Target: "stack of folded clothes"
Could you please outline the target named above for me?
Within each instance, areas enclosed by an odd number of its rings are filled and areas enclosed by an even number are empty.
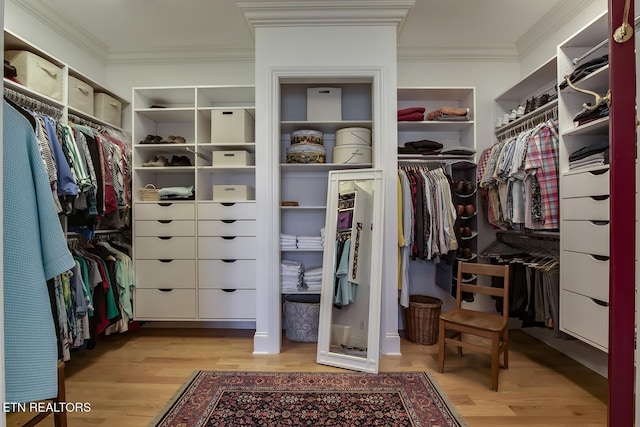
[[[297,236],[297,248],[300,249],[319,250],[323,249],[323,245],[324,241],[322,236]]]
[[[424,113],[426,109],[421,107],[409,107],[411,108],[406,108],[398,110],[397,115],[397,121],[424,121]]]
[[[468,108],[459,108],[444,106],[436,110],[432,111],[427,114],[427,119],[431,121],[467,121],[469,120],[468,116],[469,110]]]
[[[280,236],[280,246],[282,250],[286,250],[295,249],[297,248],[296,243],[297,239],[295,235],[293,235],[281,233]]]
[[[398,147],[398,154],[411,154],[432,155],[439,154],[441,149],[443,148],[443,144],[435,141],[427,140],[420,140],[416,141],[405,142],[404,147]]]
[[[322,280],[322,267],[314,268],[313,269],[307,270],[303,273],[303,281],[304,285],[308,291],[318,292],[321,290]]]
[[[175,199],[194,200],[195,198],[193,188],[193,186],[186,187],[167,187],[158,189],[158,194],[161,200],[171,200]]]
[[[302,280],[304,272],[304,267],[302,263],[298,261],[282,259],[281,262],[281,288],[282,292],[298,292],[303,286],[303,282]]]
[[[575,68],[575,70],[569,75],[569,79],[572,84],[582,79],[588,75],[594,72],[607,65],[608,65],[608,55],[605,55],[595,58],[594,58]],[[565,77],[565,80],[560,83],[559,88],[562,89],[566,88],[568,84]]]
[[[574,123],[578,126],[580,126],[595,120],[605,117],[609,116],[610,109],[609,108],[609,103],[604,102],[594,109],[585,108],[573,118]],[[591,107],[591,104],[587,104],[587,106]]]
[[[609,140],[602,140],[573,152],[569,157],[569,169],[571,170],[586,167],[607,164],[609,164]]]

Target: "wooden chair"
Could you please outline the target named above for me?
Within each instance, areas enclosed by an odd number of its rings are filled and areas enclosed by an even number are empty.
[[[498,388],[498,378],[499,358],[501,353],[503,354],[504,368],[508,370],[508,331],[509,271],[509,265],[494,265],[471,263],[459,261],[457,272],[456,308],[440,315],[439,320],[439,372],[444,373],[445,345],[450,344],[458,347],[458,354],[462,357],[462,347],[491,355],[491,389],[496,392]],[[503,298],[502,314],[479,311],[462,307],[462,292],[490,295]],[[504,288],[467,284],[462,282],[462,273],[477,274],[479,280],[481,276],[500,277],[504,279]],[[468,342],[462,340],[462,333],[483,337],[490,340],[490,347]],[[453,331],[453,334],[447,335],[447,331]]]
[[[64,372],[65,366],[64,362],[58,361],[57,367],[58,377],[58,393],[56,397],[49,399],[56,403],[62,403],[66,401],[65,380],[65,374]],[[66,412],[53,412],[54,420],[54,427],[67,427],[67,416]],[[52,412],[43,412],[38,414],[26,422],[22,427],[33,427],[45,419]]]

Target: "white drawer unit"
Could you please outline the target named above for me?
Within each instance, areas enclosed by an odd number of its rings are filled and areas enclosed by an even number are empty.
[[[134,317],[137,319],[196,319],[196,289],[159,288],[157,289],[140,289],[136,290],[134,305]]]
[[[243,236],[233,237],[198,237],[198,259],[256,259],[256,238]]]
[[[247,289],[256,289],[256,260],[229,259],[227,260],[198,260],[198,284],[199,288],[206,288],[217,289],[224,288]]]
[[[195,221],[191,220],[150,220],[148,221],[135,221],[134,229],[136,236],[195,236]]]
[[[256,220],[211,220],[209,221],[198,221],[198,236],[256,236]]]
[[[203,319],[222,320],[254,320],[256,317],[256,290],[234,289],[206,289],[199,291],[198,303],[199,307],[199,318]]]
[[[256,219],[256,206],[255,202],[224,202],[220,203],[215,202],[211,203],[198,203],[198,220],[225,220]]]
[[[161,288],[196,288],[196,260],[190,260],[168,259],[144,260],[140,259],[135,262],[135,276],[137,289]]]
[[[609,212],[609,195],[603,196],[582,197],[563,199],[561,201],[561,207],[563,214],[563,219],[568,220],[593,220],[608,221],[610,217]]]
[[[196,248],[195,237],[168,237],[135,237],[135,256],[136,260],[145,259],[196,259]]]
[[[562,177],[561,198],[565,198],[608,195],[610,193],[609,186],[609,169],[602,170],[567,174]]]
[[[560,271],[563,288],[601,301],[609,302],[609,257],[605,257],[601,256],[569,251],[563,251],[561,255],[561,267]]]
[[[195,208],[194,203],[181,203],[160,202],[156,203],[139,203],[135,204],[134,217],[137,220],[191,220],[195,219]]]
[[[609,256],[609,221],[604,221],[600,222],[596,221],[562,221],[561,226],[561,231],[562,235],[561,240],[563,249],[566,250],[604,256]]]
[[[590,298],[567,290],[562,290],[560,298],[561,330],[575,336],[588,343],[604,351],[607,351],[608,345],[609,305],[598,302]]]

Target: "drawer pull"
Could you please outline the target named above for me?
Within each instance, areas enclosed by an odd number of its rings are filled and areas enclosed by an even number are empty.
[[[238,289],[234,289],[222,288],[221,290],[224,292],[230,293],[233,292],[234,292]]]
[[[232,115],[233,113],[233,111],[223,111],[222,114],[225,115]]]
[[[609,257],[608,256],[604,256],[600,255],[590,254],[591,257],[596,260],[601,261],[608,261],[609,259]]]
[[[604,307],[608,307],[609,305],[610,304],[604,301],[593,298],[590,298],[594,303],[600,306]]]
[[[158,203],[159,206],[164,207],[172,206],[173,203]]]
[[[600,226],[604,226],[609,224],[609,221],[599,220],[596,220],[592,221],[588,221],[595,225]]]
[[[174,220],[158,220],[156,221],[162,224],[168,224],[172,222]]]
[[[592,199],[598,201],[603,201],[609,199],[610,196],[608,195],[602,195],[598,196],[591,196]]]
[[[221,236],[222,239],[228,240],[232,240],[236,238],[236,236]]]
[[[158,259],[159,262],[164,263],[169,263],[173,261],[173,259]]]
[[[172,292],[173,290],[173,288],[159,288],[158,290],[161,292],[167,293],[168,292]]]
[[[220,261],[227,263],[232,263],[238,261],[235,259],[223,259]]]
[[[236,203],[224,202],[220,204],[223,206],[234,206],[235,204]]]
[[[169,240],[173,237],[171,236],[158,236],[159,239],[164,240]]]
[[[234,223],[237,221],[235,220],[222,220],[222,222],[228,224]]]

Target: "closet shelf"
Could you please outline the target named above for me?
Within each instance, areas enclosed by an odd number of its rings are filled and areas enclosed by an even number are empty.
[[[280,121],[280,131],[284,134],[289,134],[297,130],[306,129],[311,129],[319,131],[323,133],[335,133],[338,129],[350,127],[357,127],[372,128],[372,120],[351,120],[347,121]]]
[[[460,131],[474,126],[474,121],[470,120],[471,121],[454,121],[450,122],[446,121],[422,121],[418,122],[410,121],[398,121],[397,123],[399,131],[408,131],[412,132],[429,131],[440,131],[444,132],[453,131]]]
[[[303,205],[298,205],[300,206],[282,206],[281,205],[280,210],[293,211],[315,210],[326,210],[326,205],[311,205],[307,206]]]
[[[62,111],[64,107],[63,103],[55,99],[42,94],[26,87],[9,79],[4,78],[3,83],[5,89],[9,89],[37,100],[57,107]]]
[[[155,122],[195,122],[195,112],[194,108],[147,108],[143,109],[139,109],[135,110],[136,115],[143,116],[152,120]]]
[[[195,170],[195,166],[168,166],[164,167],[136,167],[133,169],[137,172],[142,172],[156,174],[180,174],[189,173]]]
[[[311,249],[289,248],[282,249],[281,247],[280,251],[283,252],[323,252],[325,248]]]
[[[197,146],[198,150],[203,151],[210,153],[220,150],[244,150],[254,154],[255,150],[255,142],[245,143],[216,143],[200,142]]]
[[[68,112],[70,116],[72,115],[89,121],[97,124],[118,130],[122,132],[128,132],[127,130],[123,129],[112,124],[108,122],[86,113],[82,111],[69,106],[68,108]],[[73,121],[73,119],[70,120]]]
[[[589,90],[596,91],[608,88],[609,84],[609,65],[606,65],[594,72],[588,75],[582,79],[571,83],[580,88]],[[560,91],[565,92],[572,92],[577,93],[574,89],[568,86]]]
[[[464,155],[450,155],[444,154],[430,155],[408,154],[398,154],[398,162],[406,161],[410,161],[417,160],[417,161],[424,160],[429,161],[452,160],[468,160],[469,158],[473,158],[474,154]]]
[[[344,169],[351,169],[368,168],[373,167],[371,163],[346,164],[336,163],[325,163],[303,164],[286,163],[282,163],[280,166],[282,172],[311,172],[315,171],[320,172],[327,172],[331,170]]]
[[[562,176],[568,176],[578,174],[594,172],[601,171],[607,171],[611,165],[607,164],[602,164],[604,165],[599,165],[581,168],[571,170],[562,173]]]
[[[562,136],[589,135],[600,135],[604,136],[608,135],[609,123],[609,117],[603,117],[593,121],[580,126],[576,126],[564,132],[562,132]]]
[[[462,215],[458,216],[459,219],[465,220],[470,219],[476,216],[477,216],[477,211],[472,215],[468,216]]]
[[[507,124],[495,129],[494,134],[497,135],[505,133],[505,132],[516,128],[529,120],[534,119],[544,113],[553,109],[553,108],[557,108],[558,104],[558,98],[552,100],[535,110]]]
[[[239,173],[243,173],[255,171],[256,166],[198,166],[197,169],[199,171],[207,172],[211,173],[224,171],[225,172]]]
[[[469,194],[464,194],[454,193],[456,197],[462,198],[466,198],[473,197],[476,195],[477,191],[477,189],[473,189],[475,190],[471,193]]]
[[[472,232],[471,236],[461,237],[461,240],[471,240],[477,237],[478,233],[474,231],[475,232]]]

